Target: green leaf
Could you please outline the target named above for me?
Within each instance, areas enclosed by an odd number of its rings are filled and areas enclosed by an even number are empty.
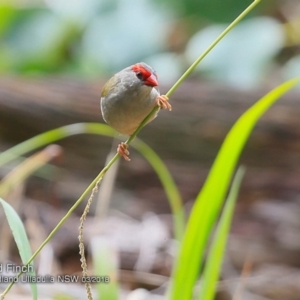
[[[96,123],[77,123],[51,130],[47,131],[29,139],[5,151],[0,154],[0,167],[29,152],[39,149],[39,148],[50,144],[71,136],[79,134],[96,134],[113,137],[115,135],[115,131],[110,127],[108,125]]]
[[[93,238],[91,242],[92,257],[95,276],[100,280],[96,285],[96,287],[98,294],[98,299],[104,299],[117,300],[119,297],[118,272],[118,262],[116,250],[116,246],[111,243],[107,238],[103,237],[99,237],[97,238]],[[110,280],[107,283],[106,279]]]
[[[221,217],[217,228],[213,242],[210,248],[209,253],[205,267],[203,277],[203,281],[200,292],[199,300],[213,300],[214,298],[216,283],[219,277],[221,267],[225,248],[227,240],[229,230],[235,206],[236,201],[241,183],[243,177],[245,172],[245,167],[240,167],[237,172],[235,176]]]
[[[2,37],[4,35],[11,25],[16,16],[16,9],[11,6],[7,4],[0,4],[0,37]]]
[[[76,123],[45,132],[23,142],[5,151],[0,154],[0,167],[27,153],[49,144],[74,135],[81,134],[94,134],[112,137],[115,137],[115,132],[112,128],[105,124],[95,123]],[[185,221],[181,195],[171,175],[163,161],[159,157],[149,146],[137,138],[132,145],[134,147],[145,157],[156,172],[163,186],[172,210],[174,218],[174,229],[175,235],[178,240],[182,240],[183,233],[185,225]]]
[[[20,218],[16,212],[11,205],[10,205],[0,197],[0,202],[4,210],[8,223],[11,230],[19,252],[22,261],[24,265],[28,262],[32,254],[28,238],[24,227],[22,222]],[[33,299],[36,300],[37,298],[37,287],[35,283],[30,283]],[[35,271],[31,272],[27,272],[29,276],[35,276]],[[31,262],[29,270],[34,268]]]
[[[201,72],[213,79],[229,84],[234,87],[244,88],[248,89],[256,86],[260,84],[270,71],[269,64],[285,45],[285,33],[281,23],[270,17],[257,17],[239,23],[231,33],[215,48],[210,53],[197,69],[197,71]],[[213,41],[214,37],[221,33],[226,28],[225,24],[219,25],[213,24],[199,31],[189,40],[185,54],[187,61],[192,63],[201,51],[205,50],[207,46]],[[234,45],[234,50],[231,46]]]
[[[161,159],[148,145],[139,139],[136,138],[131,145],[135,148],[144,156],[155,171],[160,180],[162,184],[169,201],[171,208],[174,221],[174,233],[175,237],[178,241],[182,241],[183,236],[185,227],[185,219],[184,208],[182,203],[182,199],[179,191],[174,180],[163,161]]]
[[[174,268],[174,281],[171,290],[171,300],[188,300],[192,299],[193,289],[200,269],[203,261],[203,254],[209,235],[218,215],[224,199],[235,168],[243,148],[253,128],[261,116],[284,94],[300,82],[300,77],[286,82],[273,90],[262,98],[242,115],[233,127],[226,137],[204,185],[197,197],[189,219],[181,250]]]

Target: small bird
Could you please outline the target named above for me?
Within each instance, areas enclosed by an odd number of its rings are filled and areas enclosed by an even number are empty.
[[[141,123],[154,108],[156,106],[163,109],[167,109],[171,111],[172,108],[168,101],[169,101],[168,97],[164,95],[160,95],[159,91],[154,87],[158,87],[158,78],[156,73],[153,68],[143,62],[140,62],[126,68],[117,73],[111,78],[107,82],[102,89],[100,102],[102,115],[105,122],[120,133],[128,136],[132,135]],[[130,161],[129,157],[128,144],[122,142],[118,146],[117,151],[126,161]],[[157,116],[155,115],[149,122]]]

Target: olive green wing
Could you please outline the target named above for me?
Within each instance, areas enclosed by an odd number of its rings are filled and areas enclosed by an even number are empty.
[[[108,81],[107,81],[103,87],[101,94],[101,97],[106,97],[109,93],[113,91],[115,86],[116,86],[117,82],[117,80],[116,76],[111,77]]]

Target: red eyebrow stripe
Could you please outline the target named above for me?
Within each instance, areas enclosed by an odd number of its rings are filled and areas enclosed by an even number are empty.
[[[147,79],[150,75],[151,77],[151,72],[146,69],[142,66],[138,64],[132,66],[132,70],[137,73],[140,72],[142,73],[144,78]]]

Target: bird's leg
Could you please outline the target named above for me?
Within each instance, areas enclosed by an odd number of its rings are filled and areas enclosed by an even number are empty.
[[[128,148],[129,146],[129,145],[123,142],[122,142],[118,145],[117,149],[117,153],[121,156],[127,161],[130,161]]]
[[[161,95],[157,97],[156,102],[157,100],[157,105],[162,109],[168,109],[170,112],[172,109],[172,107],[170,103],[169,102],[169,98],[165,95]]]

